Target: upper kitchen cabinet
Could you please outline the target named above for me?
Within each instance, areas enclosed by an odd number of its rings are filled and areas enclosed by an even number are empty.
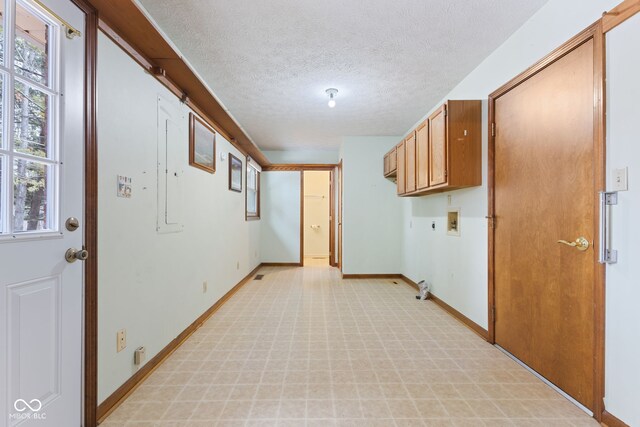
[[[388,178],[392,178],[396,176],[397,170],[396,148],[394,145],[393,149],[388,152],[384,157],[384,176]]]
[[[430,141],[434,141],[435,150],[430,157],[431,161],[430,166],[432,172],[436,168],[435,173],[430,173],[430,188],[436,191],[445,191],[482,185],[482,151],[481,100],[450,100],[443,107],[444,120],[438,115],[432,122],[430,118]],[[439,155],[443,160],[438,160]],[[441,172],[444,165],[444,173]]]

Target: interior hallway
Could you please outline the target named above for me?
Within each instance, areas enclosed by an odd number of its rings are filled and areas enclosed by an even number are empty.
[[[414,300],[415,291],[401,281],[389,279],[341,280],[337,269],[326,267],[264,267],[260,272],[265,278],[248,282],[175,352],[104,422],[101,426],[170,426],[284,425],[439,426],[598,426],[597,422],[431,302]]]

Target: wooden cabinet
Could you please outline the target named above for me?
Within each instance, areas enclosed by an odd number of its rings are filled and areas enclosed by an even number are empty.
[[[395,146],[394,148],[384,155],[384,176],[388,178],[392,178],[396,176],[397,169],[396,148]]]
[[[397,172],[396,178],[397,180],[397,192],[400,196],[406,193],[406,182],[405,151],[405,142],[403,141],[396,146]]]
[[[405,158],[405,192],[408,193],[412,192],[416,190],[416,139],[415,132],[411,132],[405,140],[404,144]]]
[[[418,190],[424,189],[429,186],[429,139],[429,124],[428,120],[426,120],[416,128],[416,185]]]
[[[430,171],[429,176],[429,186],[433,187],[447,182],[447,129],[446,122],[447,114],[446,103],[433,113],[429,118],[430,129],[429,136],[430,143],[429,156]]]
[[[417,196],[481,185],[481,100],[450,100],[441,106],[393,149],[397,182],[398,194],[404,196]],[[385,177],[392,168],[390,152],[385,155]]]

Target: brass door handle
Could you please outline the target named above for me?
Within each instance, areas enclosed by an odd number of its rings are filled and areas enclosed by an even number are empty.
[[[590,244],[588,240],[586,238],[582,237],[578,237],[574,242],[569,242],[565,240],[558,240],[557,243],[561,243],[569,246],[574,247],[580,251],[585,251],[589,248]]]

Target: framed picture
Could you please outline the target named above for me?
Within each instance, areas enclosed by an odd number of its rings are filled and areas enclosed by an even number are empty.
[[[189,135],[189,164],[195,167],[211,173],[215,173],[215,131],[198,116],[190,112]]]
[[[233,155],[234,154],[229,153],[229,190],[238,192],[242,192],[242,161],[238,158]]]

